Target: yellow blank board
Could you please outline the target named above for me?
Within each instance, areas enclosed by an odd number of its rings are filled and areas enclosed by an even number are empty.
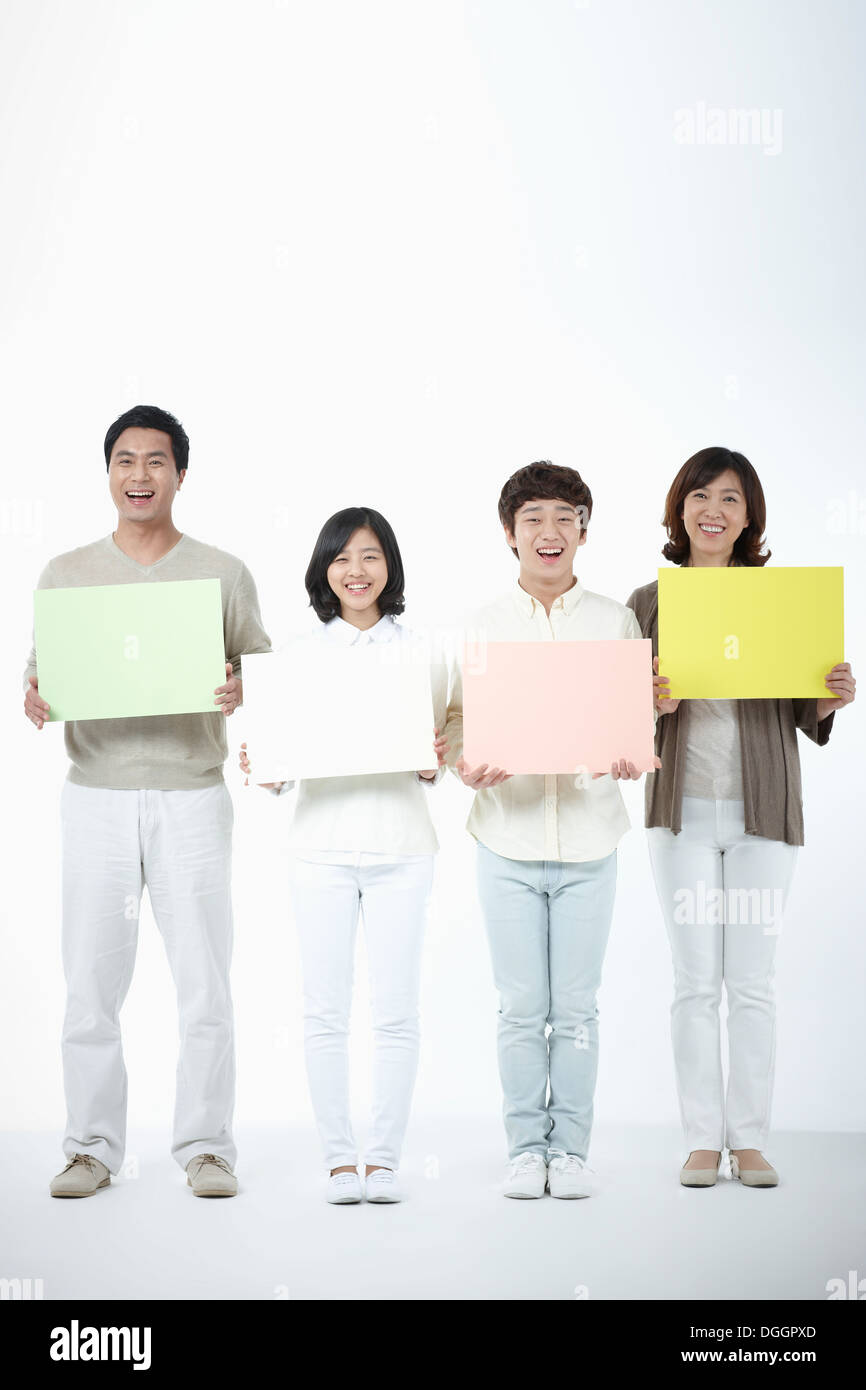
[[[843,569],[839,567],[734,567],[718,568],[677,568],[658,571],[659,625],[659,673],[669,678],[671,698],[719,699],[732,698],[818,698],[830,696],[823,679],[832,667],[843,660]]]

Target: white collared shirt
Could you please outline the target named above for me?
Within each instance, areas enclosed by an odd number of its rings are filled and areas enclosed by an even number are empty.
[[[512,859],[585,862],[602,858],[611,853],[630,824],[618,783],[608,774],[577,787],[572,775],[515,775],[497,786],[476,791],[467,823],[469,833],[493,852]],[[585,590],[577,580],[571,589],[554,601],[548,618],[544,606],[518,585],[505,597],[475,613],[465,626],[469,641],[502,641],[513,642],[626,639],[643,637],[634,613],[619,602]],[[462,678],[459,666],[453,676],[445,733],[449,742],[448,761],[451,766],[462,753]]]
[[[319,862],[347,864],[366,862],[373,856],[388,862],[438,851],[438,841],[426,802],[427,788],[439,781],[445,769],[439,768],[435,779],[423,779],[412,771],[334,778],[314,778],[284,783],[277,794],[286,794],[296,787],[297,796],[289,837],[289,851]],[[337,616],[318,628],[316,639],[360,648],[373,642],[420,640],[391,616],[384,616],[372,627],[363,631]],[[444,730],[447,696],[447,670],[443,661],[431,662],[434,725]],[[430,733],[430,768],[435,767],[432,727]]]

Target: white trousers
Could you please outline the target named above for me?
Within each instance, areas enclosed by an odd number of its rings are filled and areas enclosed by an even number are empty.
[[[363,914],[374,1040],[371,1123],[365,1155],[366,1163],[397,1169],[411,1103],[419,1052],[418,999],[423,935],[433,875],[433,855],[407,856],[396,862],[383,862],[380,855],[357,853],[351,863],[327,863],[293,856],[290,870],[291,900],[300,941],[303,977],[305,1058],[313,1109],[328,1169],[359,1163],[350,1117],[348,1042],[358,917]]]
[[[214,1152],[234,1165],[236,1152],[231,1133],[235,1075],[233,1025],[229,978],[232,937],[230,871],[233,812],[230,794],[224,784],[197,790],[125,790],[88,788],[66,781],[61,798],[63,857],[63,957],[68,994],[61,1039],[68,1118],[63,1147],[68,1158],[75,1152],[92,1154],[116,1174],[123,1161],[126,1131],[127,1077],[123,1059],[119,1014],[132,978],[137,944],[139,906],[144,884],[165,946],[177,993],[180,1039],[172,1154],[183,1168],[195,1154]],[[153,1026],[163,1028],[166,1020],[156,1018]]]
[[[670,1022],[682,1121],[688,1149],[764,1148],[769,1130],[775,1055],[774,957],[784,907],[796,863],[796,847],[744,833],[743,801],[715,801],[685,797],[683,801],[681,833],[659,828],[647,829],[651,863],[671,945],[676,984]],[[719,1013],[723,982],[727,994],[728,1080],[725,1094],[722,1069]]]

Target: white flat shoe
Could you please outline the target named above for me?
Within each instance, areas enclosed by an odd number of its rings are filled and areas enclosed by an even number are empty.
[[[401,1202],[402,1194],[396,1174],[393,1170],[382,1168],[376,1168],[366,1177],[365,1188],[366,1202],[383,1204]]]
[[[510,1163],[503,1189],[505,1197],[520,1199],[535,1199],[543,1197],[547,1181],[547,1165],[542,1155],[534,1152],[525,1152]]]
[[[548,1166],[548,1187],[551,1197],[563,1199],[585,1198],[593,1195],[595,1188],[594,1180],[595,1175],[578,1156],[553,1151]]]
[[[357,1172],[340,1172],[329,1176],[327,1191],[327,1201],[332,1204],[351,1204],[360,1203],[362,1199],[362,1191],[360,1179]]]
[[[730,1159],[732,1178],[740,1181],[743,1185],[753,1187],[776,1187],[779,1183],[779,1176],[775,1169],[771,1167],[764,1169],[741,1169],[738,1160],[735,1155],[731,1154]]]

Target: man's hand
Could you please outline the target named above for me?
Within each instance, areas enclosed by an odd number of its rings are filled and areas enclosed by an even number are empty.
[[[216,688],[214,693],[219,697],[214,703],[222,708],[222,712],[227,716],[231,715],[242,701],[242,681],[234,676],[231,662],[226,662],[226,673],[229,678],[225,684]]]
[[[498,768],[490,768],[488,764],[483,764],[473,769],[466,768],[465,759],[461,756],[455,765],[458,774],[465,785],[475,790],[488,788],[499,784],[505,780],[509,779],[512,775]]]
[[[27,717],[38,729],[42,728],[44,723],[48,721],[49,706],[38,694],[38,677],[32,675],[29,679],[30,688],[26,693],[24,703],[24,712]]]
[[[610,775],[615,780],[639,780],[642,774],[633,763],[625,759],[621,759],[611,764]],[[662,765],[658,756],[654,756],[653,763],[656,770],[660,769]],[[608,774],[604,773],[594,773],[593,780]]]
[[[659,714],[666,714],[673,713],[678,707],[680,700],[670,698],[666,695],[669,687],[669,678],[658,675],[659,657],[653,657],[653,670],[654,674],[653,683],[654,707]]]
[[[245,741],[240,745],[241,751],[239,757],[239,763],[240,769],[245,775],[246,773],[244,786],[249,786],[249,776],[251,769],[247,754],[247,745]],[[282,786],[282,782],[266,783],[257,784],[267,789],[275,789]]]
[[[450,746],[444,736],[439,736],[439,732],[438,728],[434,728],[434,740],[433,747],[436,754],[437,762],[437,769],[432,769],[420,770],[418,775],[425,780],[434,780],[439,767],[443,766],[445,761],[445,754]]]
[[[820,698],[817,702],[817,717],[819,722],[825,718],[834,711],[853,701],[855,697],[856,682],[853,676],[850,663],[838,663],[825,677],[825,684],[833,693],[833,698]]]

